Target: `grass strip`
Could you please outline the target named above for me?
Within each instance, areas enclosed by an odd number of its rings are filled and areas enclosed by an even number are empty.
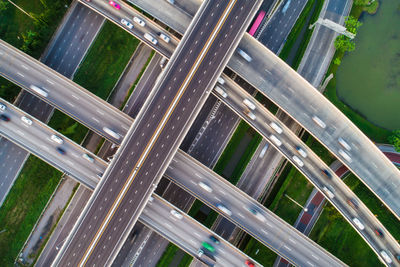
[[[60,180],[61,172],[50,166],[36,157],[31,155],[27,160],[20,174],[16,180],[0,210],[0,231],[5,231],[0,234],[0,266],[14,266],[14,260],[30,233],[45,206]]]
[[[332,205],[328,203],[321,215],[310,235],[311,238],[330,252],[348,264],[355,266],[383,266],[380,262],[375,254],[365,242],[362,238],[339,213]],[[391,212],[386,209],[383,205],[367,187],[358,179],[353,174],[349,174],[344,181],[380,221],[398,242],[400,239],[400,223]]]
[[[171,243],[169,243],[165,250],[163,254],[160,258],[156,265],[158,267],[168,267],[171,262],[172,262],[175,255],[179,250],[179,248],[175,245]]]

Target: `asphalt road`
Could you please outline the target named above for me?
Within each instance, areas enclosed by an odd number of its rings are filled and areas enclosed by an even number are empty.
[[[286,39],[293,27],[307,2],[307,0],[289,0],[284,0],[277,10],[268,22],[267,26],[257,35],[257,39],[272,51],[276,54],[278,54],[284,45],[286,41]],[[289,6],[288,5],[284,13],[283,9],[286,5],[290,1]]]
[[[47,52],[43,56],[42,62],[48,65],[51,65],[53,69],[62,72],[69,77],[73,74],[83,57],[84,53],[88,48],[105,20],[103,17],[92,12],[82,5],[78,4],[73,4],[70,16],[66,18],[65,25],[67,26],[59,29],[57,35],[49,45]],[[3,162],[0,166],[0,205],[2,204],[24,164],[25,160],[27,159],[28,155],[25,151],[11,142],[4,138],[0,139],[0,162]],[[18,99],[16,103],[20,108],[28,112],[33,116],[43,121],[47,122],[53,109],[42,101],[36,97],[27,92],[23,91]],[[57,62],[55,58],[67,60],[69,64],[63,65],[53,65]],[[80,36],[80,42],[72,45],[66,40],[76,39]],[[80,24],[83,22],[89,22],[82,27],[78,28],[71,26],[75,23]],[[68,52],[68,57],[62,56]]]
[[[146,201],[153,189],[151,185],[157,183],[168,164],[169,159],[174,153],[192,121],[208,95],[207,89],[210,81],[215,81],[228,59],[228,55],[243,33],[247,24],[242,21],[249,21],[253,9],[257,8],[256,3],[244,3],[236,5],[232,2],[222,5],[215,5],[205,2],[202,9],[194,21],[168,64],[169,68],[156,88],[163,88],[163,90],[153,90],[152,95],[144,109],[140,111],[137,119],[122,145],[116,158],[108,171],[104,174],[102,182],[96,190],[71,235],[71,239],[66,241],[56,264],[111,264],[122,243],[119,239],[127,235],[138,217]],[[172,134],[175,139],[172,143],[168,140]],[[185,91],[189,84],[192,91]],[[108,210],[107,214],[98,210]],[[219,62],[213,66],[211,62]]]
[[[269,50],[246,33],[238,46],[253,58],[250,63],[246,61],[237,53],[233,55],[228,63],[229,67],[270,99],[323,144],[360,178],[366,185],[396,216],[400,219],[400,202],[396,200],[400,199],[400,173],[397,169],[355,125],[322,95],[318,93],[310,84]],[[163,1],[157,2],[157,10],[150,10],[149,6],[156,3],[150,0],[145,2],[134,0],[130,0],[171,27],[180,23],[180,28],[185,28],[187,14],[173,13],[170,8],[164,8],[168,3]],[[350,144],[350,151],[344,151],[342,146],[337,142],[340,136]],[[318,126],[312,119],[315,114],[327,125],[326,129]],[[332,3],[328,9],[332,12],[340,12],[340,8]],[[350,161],[345,159],[339,153],[340,149],[351,157]]]
[[[302,76],[314,86],[319,86],[323,78],[330,63],[330,59],[335,52],[334,41],[338,34],[327,27],[316,24],[313,33],[312,37],[304,55],[305,60],[302,60],[299,66],[298,71]],[[351,9],[350,1],[344,0],[337,0],[333,1],[331,0],[326,3],[323,10],[321,11],[320,18],[324,18],[340,24],[343,24],[345,16],[349,13],[349,9]]]
[[[99,98],[70,80],[60,74],[9,45],[1,40],[0,45],[0,74],[4,77],[17,84],[55,107],[78,121],[83,123],[97,133],[113,141],[118,141],[122,136],[117,139],[104,132],[103,127],[107,127],[118,134],[126,133],[130,126],[133,120],[105,101],[100,108],[98,105]],[[29,87],[32,85],[39,87],[47,93],[47,96],[41,95]],[[82,112],[80,107],[84,105],[89,112]],[[120,117],[118,121],[115,121],[114,117]]]
[[[300,262],[306,252],[291,247],[289,255],[282,247],[286,248],[290,245],[279,233],[271,238],[267,232],[260,235],[258,227],[264,223],[263,221],[248,221],[248,207],[255,207],[266,214],[262,215],[271,222],[279,224],[279,229],[284,232],[289,234],[292,239],[307,246],[307,250],[313,251],[319,257],[332,258],[328,255],[324,255],[324,251],[307,238],[300,235],[286,223],[282,224],[283,220],[264,208],[255,200],[238,189],[225,180],[220,178],[206,167],[183,152],[179,151],[172,160],[166,172],[166,176],[187,189],[191,194],[196,196],[216,210],[216,204],[221,203],[228,206],[232,211],[238,210],[237,216],[227,217],[237,225],[250,233],[279,254],[286,257],[294,263]],[[19,142],[31,152],[47,160],[54,165],[58,162],[61,170],[67,169],[73,173],[80,172],[84,169],[88,170],[82,176],[91,191],[97,186],[89,182],[99,171],[103,172],[107,165],[96,156],[92,155],[94,162],[83,160],[80,155],[88,153],[85,149],[61,136],[65,140],[63,145],[67,152],[65,155],[47,153],[49,147],[56,146],[49,137],[56,132],[45,125],[36,121],[29,127],[29,131],[24,130],[25,134],[21,135]],[[0,124],[0,132],[18,133],[21,123],[19,119],[22,114],[12,116],[11,104],[7,106],[7,114],[12,120]],[[176,186],[168,185],[165,196],[167,201],[173,198],[182,199],[177,208],[187,211],[189,194],[177,190]],[[52,238],[51,242],[60,248],[66,238],[66,234],[72,226],[70,220],[63,225],[61,231],[57,231],[57,238]],[[54,257],[55,250],[48,248],[41,262],[49,262],[50,258]],[[76,216],[82,208],[83,204],[77,204],[72,213],[72,220],[76,222]],[[203,181],[213,189],[213,193],[207,192],[198,185],[199,181]],[[90,192],[80,192],[78,203],[83,199],[86,204]],[[31,140],[36,144],[37,148],[33,148],[30,144]],[[270,227],[278,227],[274,225],[266,224]],[[152,218],[157,221],[157,216]],[[158,188],[163,187],[159,184]]]

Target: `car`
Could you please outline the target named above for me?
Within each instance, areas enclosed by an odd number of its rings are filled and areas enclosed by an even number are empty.
[[[65,155],[66,153],[65,149],[61,147],[57,147],[56,149],[58,153],[59,152],[61,155]]]
[[[201,181],[197,184],[201,187],[201,188],[210,193],[214,190],[207,184]]]
[[[395,257],[398,262],[400,262],[400,254],[397,254]]]
[[[22,116],[21,119],[24,123],[28,125],[32,125],[32,120],[25,116]]]
[[[259,155],[259,158],[263,158],[269,146],[269,145],[267,142],[264,147],[262,149]]]
[[[239,48],[237,48],[237,51],[239,55],[247,61],[250,62],[252,61],[252,59],[250,55],[241,49]]]
[[[245,262],[246,266],[251,267],[255,267],[255,264],[250,260],[246,260]]]
[[[347,200],[347,203],[355,209],[358,209],[359,205],[356,199],[352,198],[351,198]]]
[[[323,174],[329,178],[330,179],[332,179],[332,175],[328,170],[324,169],[321,170],[322,174]]]
[[[167,43],[171,42],[170,41],[170,37],[163,33],[159,33],[158,35],[160,36],[161,40],[162,40]]]
[[[94,158],[86,153],[81,155],[83,156],[82,157],[92,163],[94,162]]]
[[[97,176],[98,178],[102,178],[103,174],[104,173],[98,173]]]
[[[341,149],[339,149],[339,153],[346,161],[351,162],[352,162],[352,160],[349,154],[344,151]]]
[[[391,264],[392,262],[392,260],[388,254],[385,250],[381,250],[380,253],[380,254],[386,263]]]
[[[0,103],[0,111],[3,112],[6,110],[6,105],[2,103]]]
[[[312,118],[312,119],[316,124],[322,128],[326,128],[326,124],[318,117],[314,115]]]
[[[202,246],[210,252],[212,253],[215,252],[215,248],[210,244],[207,242],[203,241],[202,244]]]
[[[377,236],[381,237],[384,237],[384,234],[382,229],[378,228],[376,228],[375,230],[374,228],[374,232]]]
[[[282,144],[282,143],[276,136],[271,134],[269,137],[272,142],[277,146],[281,146]]]
[[[121,21],[122,24],[126,26],[130,29],[132,30],[134,28],[133,24],[129,22],[129,21],[122,18]]]
[[[361,230],[364,230],[365,228],[364,224],[362,223],[361,222],[359,219],[354,217],[352,220],[357,227],[358,228]]]
[[[232,213],[227,207],[222,204],[216,204],[216,207],[222,212],[229,216],[233,215],[232,214]]]
[[[157,45],[158,42],[157,39],[156,39],[150,34],[146,32],[144,35],[145,40],[146,39],[155,45]]]
[[[250,207],[249,210],[257,219],[263,222],[266,220],[264,216],[256,209],[252,207]]]
[[[293,156],[292,157],[292,158],[297,165],[301,167],[305,166],[304,165],[303,161],[298,157],[295,155]]]
[[[7,122],[11,120],[10,119],[8,116],[4,114],[0,114],[0,120]]]
[[[133,16],[133,21],[143,27],[146,25],[144,21],[141,19],[135,16],[134,18]]]
[[[51,134],[51,140],[61,145],[62,143],[63,145],[63,140],[62,138],[58,136],[53,134],[52,136]]]
[[[150,202],[153,202],[154,198],[153,196],[150,196],[149,199]]]
[[[339,144],[347,150],[350,151],[351,149],[350,145],[341,137],[339,137],[338,140]]]
[[[164,68],[167,62],[167,59],[168,58],[164,57],[160,60],[159,66],[160,65],[161,68]]]
[[[174,216],[175,218],[179,219],[179,220],[183,218],[183,215],[179,212],[174,209],[172,209],[171,211],[170,209],[170,214]]]
[[[302,147],[298,146],[295,147],[298,153],[304,158],[308,157],[307,156],[307,153]]]
[[[224,85],[225,81],[222,77],[218,77],[217,82],[221,84],[222,85]]]
[[[120,139],[120,135],[114,131],[107,127],[103,127],[103,131],[112,137],[118,140]]]
[[[31,89],[37,93],[38,94],[44,97],[47,97],[48,95],[47,91],[46,91],[43,89],[35,85],[30,85],[30,89]]]
[[[214,242],[214,243],[218,245],[220,243],[219,239],[212,235],[208,237],[210,238],[209,239]]]
[[[256,117],[253,112],[252,112],[248,109],[246,109],[243,111],[245,114],[246,115],[252,120],[255,120],[256,118]]]
[[[334,189],[330,186],[325,186],[322,188],[325,193],[326,193],[329,198],[334,198],[335,194],[334,196]]]
[[[256,107],[254,103],[248,99],[247,98],[243,100],[243,103],[252,110],[255,110]]]
[[[216,85],[215,90],[216,92],[224,98],[226,98],[228,96],[226,92],[221,87],[217,86]]]
[[[120,10],[120,8],[121,8],[119,4],[114,1],[109,1],[109,3],[108,1],[109,5],[113,6],[115,9]]]
[[[276,123],[274,122],[272,122],[269,124],[271,128],[279,134],[281,134],[283,131],[281,127]]]

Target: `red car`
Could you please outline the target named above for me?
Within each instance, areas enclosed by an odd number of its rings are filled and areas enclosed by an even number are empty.
[[[246,266],[253,267],[255,267],[255,265],[252,261],[248,260],[245,261]]]
[[[109,1],[109,4],[115,8],[119,10],[121,8],[119,4],[114,1]]]

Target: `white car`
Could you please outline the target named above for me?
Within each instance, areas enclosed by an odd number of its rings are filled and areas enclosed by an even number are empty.
[[[283,131],[281,127],[276,123],[274,122],[272,122],[268,125],[270,125],[273,130],[274,130],[279,134],[281,134]]]
[[[145,22],[141,19],[137,17],[133,17],[133,21],[143,27],[145,26]]]
[[[32,120],[25,116],[22,116],[21,119],[24,123],[28,125],[32,125]]]
[[[341,149],[339,149],[339,153],[346,161],[351,162],[352,162],[352,160],[349,154],[344,151]]]
[[[246,109],[245,111],[244,109],[244,112],[251,120],[255,120],[256,118],[256,117],[250,110]]]
[[[277,146],[281,146],[282,144],[282,143],[276,136],[271,134],[269,137],[272,142]]]
[[[291,158],[295,161],[295,163],[301,167],[305,166],[304,165],[303,161],[301,160],[300,159],[300,158],[295,155]]]
[[[254,110],[256,107],[254,103],[248,99],[247,98],[243,100],[243,103],[252,110]]]
[[[215,91],[223,97],[226,98],[228,96],[226,92],[221,88],[218,86],[216,86],[215,89]]]
[[[170,36],[169,38],[166,34],[162,33],[159,33],[160,38],[165,42],[168,43],[170,42]]]
[[[335,194],[334,196],[333,190],[334,191],[332,187],[331,186],[329,190],[328,187],[324,186],[323,189],[323,190],[327,195],[329,198],[334,198]]]
[[[318,117],[314,115],[312,118],[315,123],[322,128],[326,128],[326,124]]]
[[[302,147],[298,146],[296,146],[296,149],[300,155],[304,158],[308,157],[307,156],[307,153],[306,152]]]
[[[121,19],[121,23],[126,26],[130,29],[132,30],[134,26],[133,25],[133,24],[128,21],[124,19]]]
[[[392,260],[388,254],[385,250],[381,250],[380,253],[380,254],[386,263],[391,264],[392,262]]]
[[[146,39],[155,45],[157,45],[158,42],[157,39],[156,39],[150,34],[146,32],[144,35],[145,40]]]
[[[171,212],[169,213],[175,217],[180,220],[181,219],[183,218],[183,215],[179,212],[173,209],[174,210],[169,211]]]
[[[216,204],[216,207],[222,212],[229,216],[233,215],[232,214],[232,213],[228,208],[221,204]]]
[[[7,105],[0,103],[0,111],[2,111],[2,112],[6,110],[6,106]]]
[[[40,95],[44,97],[47,97],[48,95],[48,93],[44,90],[43,89],[38,87],[39,86],[31,85],[30,84],[30,88],[34,91]]]
[[[114,131],[110,129],[107,127],[103,127],[103,131],[112,137],[118,140],[120,139],[120,135]]]
[[[251,62],[252,60],[251,56],[246,53],[246,52],[239,48],[237,48],[237,51],[241,57],[245,59],[246,61]]]
[[[365,228],[365,227],[358,218],[354,218],[352,219],[354,223],[360,230],[364,230]]]
[[[338,139],[339,144],[347,150],[350,151],[351,149],[350,145],[342,138],[340,136]]]
[[[221,84],[222,86],[225,82],[225,81],[222,77],[218,77],[217,82]]]
[[[83,156],[82,157],[92,163],[94,162],[94,158],[86,153],[81,155]]]
[[[214,190],[207,184],[201,181],[201,182],[198,183],[199,186],[206,191],[210,193]]]
[[[56,135],[52,135],[51,138],[51,140],[61,145],[62,143],[63,145],[63,139],[60,137]]]

